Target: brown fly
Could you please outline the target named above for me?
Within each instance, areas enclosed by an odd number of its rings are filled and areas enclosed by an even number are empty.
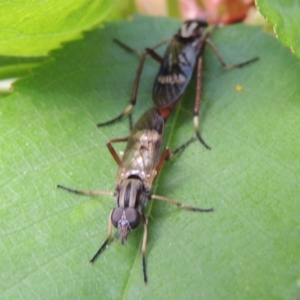
[[[92,196],[99,195],[109,195],[117,197],[117,207],[112,210],[109,217],[107,238],[90,261],[92,265],[106,247],[112,236],[112,226],[118,228],[117,238],[120,238],[123,245],[126,241],[131,229],[135,229],[142,221],[144,228],[142,247],[142,262],[144,281],[147,284],[146,259],[147,227],[147,218],[143,212],[148,200],[158,200],[170,203],[187,210],[198,212],[212,212],[214,208],[203,209],[183,204],[167,197],[151,194],[151,189],[153,181],[161,169],[165,161],[185,148],[193,139],[193,138],[173,152],[172,153],[168,147],[162,150],[162,143],[165,121],[159,109],[153,108],[145,112],[137,122],[133,128],[129,136],[125,138],[119,138],[110,140],[107,144],[108,149],[119,167],[117,175],[117,180],[116,187],[114,192],[104,191],[85,191],[72,189],[58,184],[57,187],[73,193]],[[119,157],[112,144],[120,142],[127,142],[123,157]]]
[[[130,124],[132,124],[130,112],[136,103],[137,94],[139,83],[145,60],[148,54],[160,64],[160,68],[154,82],[152,95],[155,106],[160,109],[166,119],[174,108],[185,91],[191,79],[193,72],[196,72],[197,80],[197,84],[193,118],[194,126],[197,138],[206,148],[211,149],[201,137],[199,127],[199,114],[201,99],[202,61],[205,46],[209,45],[217,57],[223,67],[227,69],[240,68],[259,59],[257,57],[238,64],[227,64],[210,39],[210,35],[214,27],[210,26],[205,22],[201,20],[189,20],[184,22],[182,26],[169,42],[165,53],[163,57],[156,53],[155,49],[169,41],[164,41],[151,48],[146,48],[144,52],[140,53],[117,40],[115,40],[118,44],[127,50],[136,53],[141,57],[134,84],[130,103],[120,115],[113,119],[106,122],[97,124],[98,127],[110,124],[119,120],[124,116],[129,114],[130,120]]]

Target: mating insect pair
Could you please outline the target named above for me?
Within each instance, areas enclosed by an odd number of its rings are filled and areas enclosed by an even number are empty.
[[[214,27],[208,25],[207,23],[200,20],[187,20],[169,42],[165,53],[163,57],[159,56],[154,50],[169,41],[164,41],[151,48],[146,48],[144,52],[140,53],[117,40],[115,40],[119,45],[127,50],[140,56],[140,61],[133,87],[130,103],[120,115],[115,118],[103,123],[98,123],[98,127],[110,124],[122,119],[125,115],[129,115],[131,127],[132,127],[131,112],[136,102],[139,83],[146,58],[148,54],[161,65],[154,81],[152,96],[155,107],[159,108],[165,119],[169,117],[171,111],[175,108],[191,79],[193,72],[196,72],[197,78],[197,82],[195,102],[193,116],[193,120],[196,136],[201,143],[208,149],[210,148],[201,137],[199,127],[199,113],[201,101],[202,67],[202,59],[206,44],[208,44],[216,55],[222,66],[227,69],[239,68],[258,60],[258,57],[249,60],[238,64],[227,64],[212,42],[209,37]]]
[[[142,250],[142,262],[144,279],[147,283],[146,260],[147,226],[147,219],[143,211],[147,201],[152,199],[167,202],[188,210],[200,212],[212,212],[213,208],[204,209],[186,205],[169,198],[150,193],[153,181],[161,169],[165,161],[182,150],[196,138],[208,148],[209,147],[200,136],[198,115],[200,107],[201,95],[202,57],[206,43],[210,45],[223,66],[227,68],[241,67],[258,59],[256,58],[238,65],[227,65],[209,39],[211,29],[205,22],[192,20],[184,23],[179,31],[172,39],[166,51],[164,58],[160,57],[154,50],[163,43],[156,45],[152,49],[148,49],[142,54],[133,89],[130,105],[117,118],[97,125],[102,126],[115,122],[130,113],[136,102],[138,87],[146,56],[149,55],[160,63],[160,69],[154,83],[153,96],[155,107],[149,110],[141,117],[133,128],[129,136],[125,138],[112,139],[106,145],[119,167],[115,192],[101,191],[86,191],[70,189],[61,185],[56,186],[71,192],[86,195],[109,195],[117,197],[117,207],[110,212],[107,238],[90,262],[94,263],[97,258],[106,247],[112,236],[112,225],[118,228],[118,236],[124,244],[130,231],[135,228],[142,222],[144,227]],[[196,135],[172,153],[169,148],[162,150],[162,144],[165,121],[175,107],[190,81],[194,68],[197,73],[197,88],[194,112],[194,124]],[[128,142],[122,159],[118,156],[112,144],[119,142]],[[119,42],[124,47],[130,51],[134,51],[125,45]]]

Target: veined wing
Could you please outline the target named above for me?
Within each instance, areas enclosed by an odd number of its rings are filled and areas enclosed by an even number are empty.
[[[160,158],[164,125],[164,120],[157,108],[151,108],[142,115],[133,128],[128,140],[127,145],[122,160],[122,165],[119,170],[118,175],[118,180],[135,176],[139,177],[142,180],[146,181],[150,180],[149,184],[151,185],[154,178],[153,175]]]
[[[184,23],[178,34],[173,37],[167,49],[154,83],[153,94],[153,100],[156,106],[160,108],[167,107],[178,101],[189,83],[197,62],[203,51],[205,44],[205,40],[211,30],[210,27],[205,26],[200,22],[190,21]],[[186,29],[187,23],[191,23],[195,25],[190,30]]]

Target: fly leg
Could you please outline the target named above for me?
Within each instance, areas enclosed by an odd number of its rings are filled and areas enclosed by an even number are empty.
[[[114,192],[98,190],[80,190],[74,189],[58,184],[57,183],[56,187],[75,194],[91,196],[107,195],[108,196],[115,196],[115,194]]]
[[[147,276],[146,259],[146,254],[147,236],[147,229],[148,221],[145,215],[143,214],[142,213],[142,217],[144,229],[143,235],[142,250],[142,264],[143,270],[144,282],[146,285],[148,281]]]
[[[102,245],[90,261],[91,266],[95,261],[96,261],[99,256],[105,249],[111,238],[112,234],[112,224],[111,220],[112,210],[109,216],[108,225],[108,230],[107,237],[103,244]]]
[[[169,158],[167,159],[171,159],[174,156],[180,153],[194,141],[198,139],[196,138],[198,137],[194,136],[192,137],[180,146],[171,152]]]
[[[61,185],[58,185],[55,187],[63,189],[69,192],[82,195],[96,196],[101,195],[106,195],[115,196],[115,194],[114,192],[102,191],[96,191],[98,190],[92,191],[88,191],[72,189]],[[93,264],[96,260],[98,257],[106,247],[111,238],[112,232],[112,226],[111,217],[112,211],[110,212],[108,223],[108,232],[107,237],[105,241],[102,245],[97,252],[90,261],[90,264]]]
[[[159,173],[165,161],[170,159],[172,155],[172,153],[169,147],[166,147],[162,153],[160,159],[160,160],[156,168],[156,172],[155,176]]]
[[[74,189],[58,184],[57,183],[56,187],[62,189],[63,189],[69,192],[82,195],[95,196],[104,195],[115,196],[115,193],[113,192],[97,190],[92,190],[94,191],[88,190],[80,190]],[[112,139],[106,144],[108,149],[116,162],[120,167],[122,163],[121,160],[116,151],[112,145],[113,143],[122,142],[127,142],[128,138],[129,137],[124,137],[126,138],[120,138]]]
[[[126,142],[128,141],[128,137],[123,137],[125,138],[118,138],[109,140],[106,145],[111,154],[118,165],[120,167],[122,164],[121,160],[119,156],[116,151],[112,145],[114,143],[122,142]]]
[[[122,119],[124,116],[129,115],[130,131],[132,128],[132,121],[131,112],[136,103],[136,101],[138,90],[140,80],[145,61],[147,55],[150,55],[152,58],[160,63],[162,62],[162,59],[154,50],[167,42],[168,41],[163,41],[159,43],[150,49],[151,48],[146,48],[145,51],[141,52],[131,48],[125,44],[120,41],[115,39],[114,41],[120,46],[126,50],[127,51],[136,54],[140,56],[140,60],[135,79],[132,92],[130,103],[118,116],[108,121],[101,123],[97,123],[97,127],[105,126],[116,122]]]
[[[224,60],[220,53],[217,49],[216,47],[208,37],[205,41],[211,48],[217,57],[221,64],[224,68],[229,69],[239,68],[249,64],[258,60],[259,60],[259,57],[256,57],[244,62],[236,64],[227,64]]]
[[[196,212],[213,212],[215,208],[200,208],[184,204],[173,199],[166,197],[152,194],[149,198],[152,199],[167,202],[177,206],[183,209],[184,209]],[[156,174],[154,175],[158,174],[162,167],[165,161],[171,158],[174,154],[174,152],[171,152],[169,148],[167,147],[166,147],[162,154],[159,162],[156,168]],[[178,151],[175,154],[184,149],[182,146],[178,148],[174,151]],[[192,142],[195,138],[195,137],[186,142],[188,143]]]
[[[196,97],[193,115],[193,121],[196,134],[196,136],[198,139],[204,146],[206,148],[209,150],[211,150],[211,149],[206,143],[203,139],[200,134],[199,125],[199,113],[201,101],[202,78],[202,58],[201,56],[198,60],[197,69],[197,80]]]
[[[155,176],[159,173],[165,161],[167,161],[171,159],[182,151],[190,144],[197,139],[194,135],[193,137],[192,137],[180,146],[173,151],[168,147],[165,148],[161,155],[160,160],[157,165],[156,167],[156,171]]]
[[[157,200],[170,203],[177,206],[177,207],[181,207],[180,208],[196,212],[213,212],[214,210],[214,208],[200,208],[184,204],[173,199],[158,195],[151,195],[150,198],[151,199]]]

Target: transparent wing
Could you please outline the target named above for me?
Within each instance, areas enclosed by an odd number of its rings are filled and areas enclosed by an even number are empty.
[[[142,115],[133,128],[128,140],[127,145],[122,160],[122,165],[119,170],[118,177],[118,181],[122,178],[127,178],[130,176],[137,176],[142,179],[147,181],[151,176],[153,170],[155,170],[160,158],[164,125],[164,120],[157,108],[152,108]]]

